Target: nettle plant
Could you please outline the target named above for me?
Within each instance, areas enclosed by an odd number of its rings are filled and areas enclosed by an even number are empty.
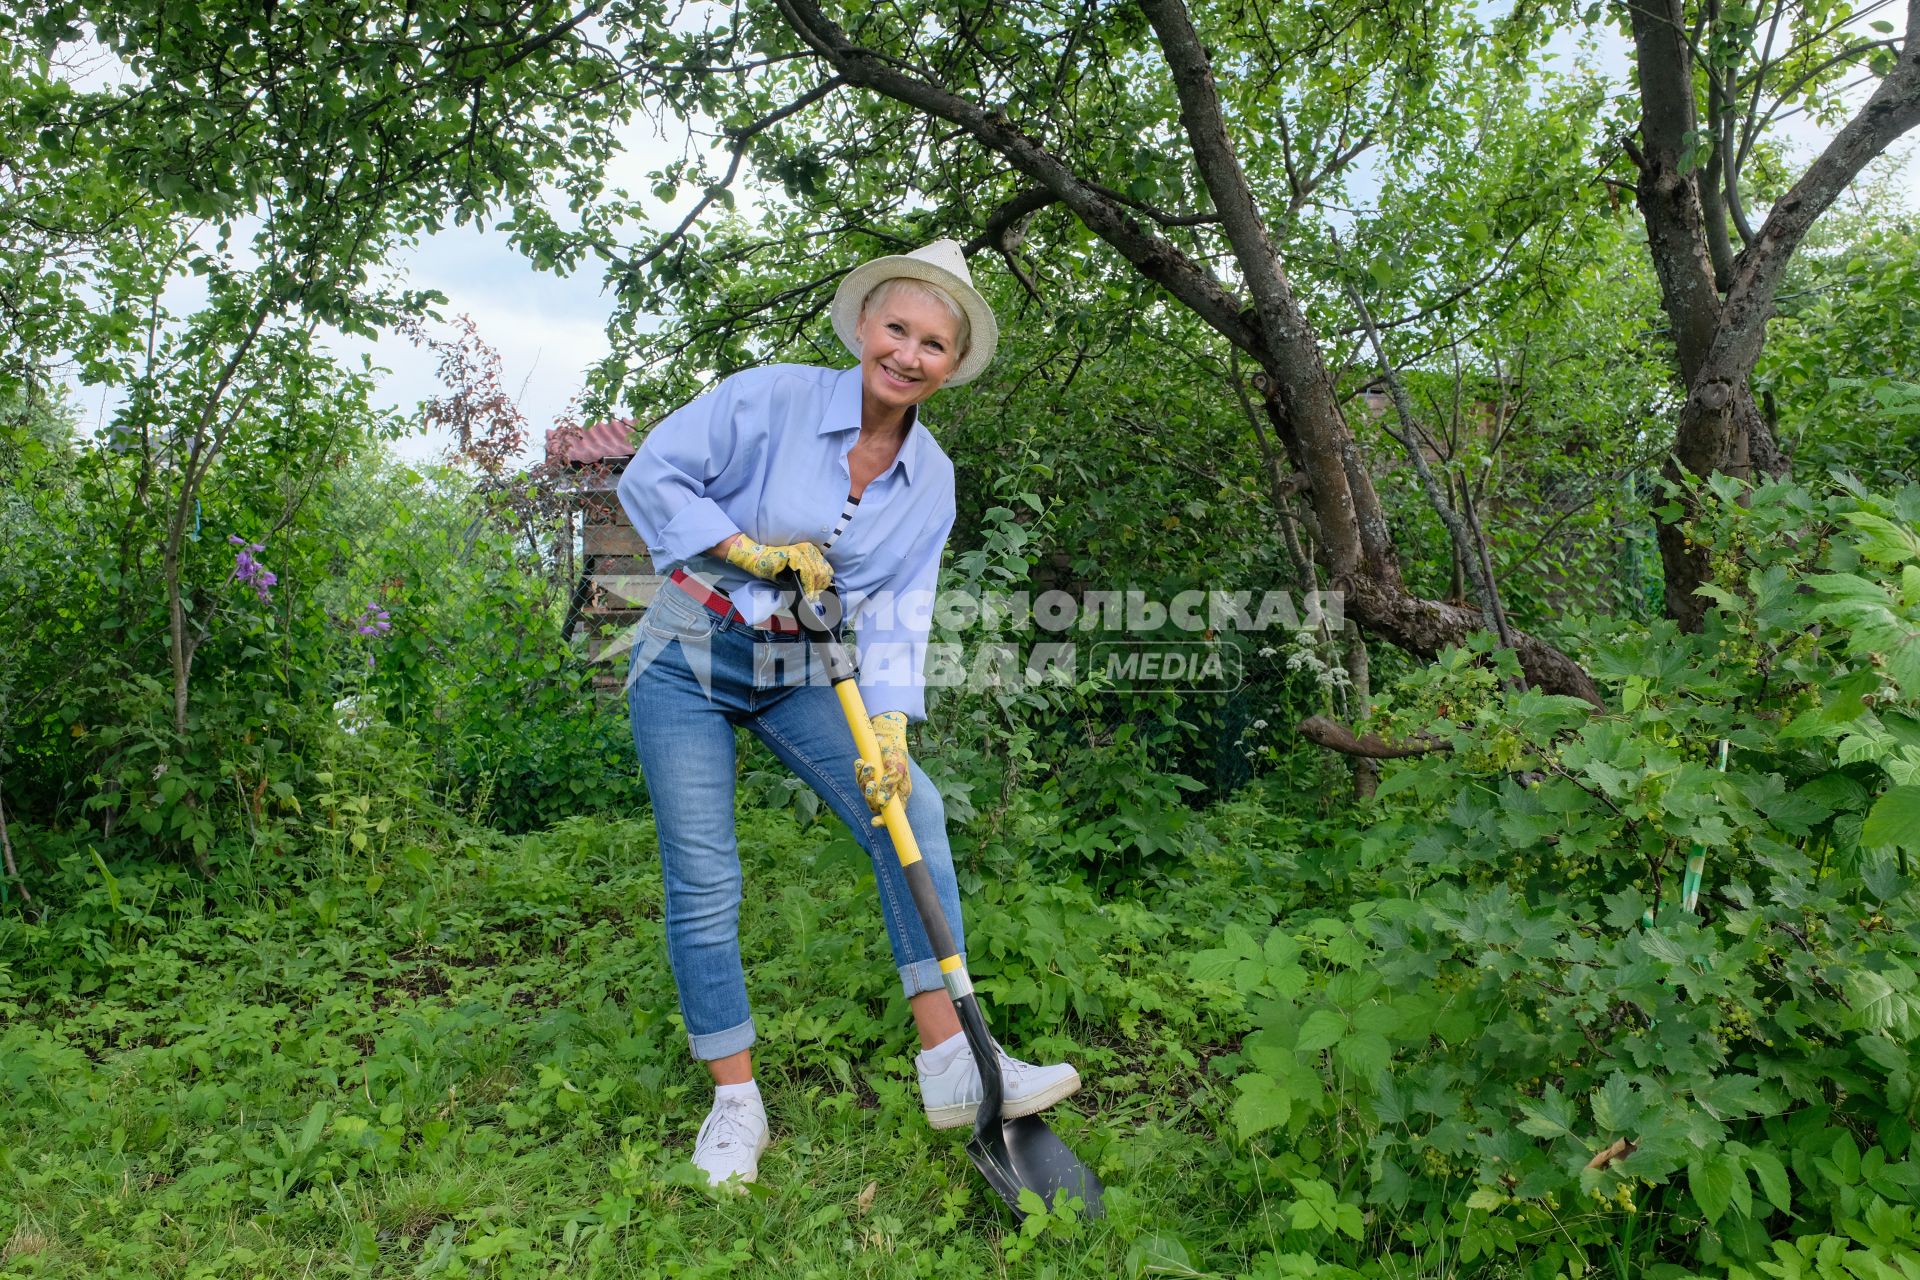
[[[1914,1053],[1920,1037],[1920,897],[1911,860],[1920,836],[1920,488],[1884,499],[1844,483],[1828,494],[1776,483],[1752,491],[1716,477],[1689,535],[1712,553],[1711,608],[1701,633],[1619,622],[1593,634],[1588,661],[1615,711],[1521,689],[1507,654],[1458,649],[1396,689],[1382,732],[1436,747],[1383,778],[1376,821],[1349,842],[1331,876],[1352,889],[1341,917],[1308,910],[1195,958],[1194,977],[1243,1001],[1248,1023],[1231,1119],[1302,1197],[1297,1227],[1345,1241],[1359,1267],[1384,1248],[1449,1262],[1507,1255],[1549,1275],[1605,1257],[1616,1267],[1712,1268],[1736,1276],[1899,1275],[1888,1260],[1920,1256],[1920,1164],[1913,1161]],[[1366,1216],[1313,1209],[1320,1182]]]

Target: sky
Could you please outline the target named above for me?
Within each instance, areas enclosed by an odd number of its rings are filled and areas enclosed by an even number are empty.
[[[505,232],[469,225],[446,230],[425,239],[393,263],[412,287],[436,289],[448,298],[440,310],[447,319],[466,313],[475,320],[480,336],[500,353],[503,385],[527,419],[529,462],[539,455],[546,430],[564,416],[584,387],[586,370],[609,350],[603,327],[614,306],[595,261],[570,278],[536,270],[509,243]],[[422,401],[440,392],[432,353],[395,334],[374,343],[340,339],[332,345],[345,356],[368,354],[383,371],[378,378],[379,399],[410,416]],[[678,140],[663,139],[651,124],[636,124],[627,132],[627,151],[608,175],[610,184],[644,192],[644,175],[678,150]],[[396,453],[410,461],[425,461],[444,454],[446,436],[415,433],[398,443]],[[1910,139],[1898,151],[1910,203],[1920,207],[1920,146]],[[115,404],[110,391],[81,390],[79,401],[90,425],[102,425]],[[1825,137],[1801,118],[1783,130],[1806,159]],[[1598,54],[1625,75],[1627,48],[1617,37],[1609,37]],[[191,306],[193,283],[167,299],[177,310]],[[689,193],[680,207],[659,210],[658,224],[670,226],[682,215]],[[742,213],[752,217],[751,192],[742,190]]]

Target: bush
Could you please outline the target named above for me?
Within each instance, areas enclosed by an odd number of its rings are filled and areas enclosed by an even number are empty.
[[[1430,734],[1441,749],[1387,774],[1374,822],[1338,844],[1325,904],[1283,916],[1270,931],[1233,930],[1192,968],[1246,1012],[1232,1117],[1241,1136],[1263,1143],[1295,1196],[1299,1248],[1324,1239],[1355,1267],[1381,1249],[1404,1251],[1422,1268],[1505,1257],[1545,1276],[1612,1258],[1624,1274],[1884,1274],[1891,1259],[1920,1260],[1920,1164],[1910,1160],[1914,1051],[1920,1047],[1920,902],[1909,862],[1920,836],[1920,489],[1889,499],[1768,484],[1749,495],[1719,479],[1697,537],[1715,550],[1714,610],[1702,635],[1619,623],[1593,636],[1595,674],[1618,700],[1616,713],[1515,688],[1509,654],[1456,651],[1397,690],[1388,731]]]

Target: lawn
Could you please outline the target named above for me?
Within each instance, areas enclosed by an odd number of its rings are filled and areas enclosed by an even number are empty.
[[[863,859],[843,831],[764,809],[742,815],[749,890],[742,932],[761,1035],[757,1066],[776,1131],[756,1188],[743,1197],[710,1192],[685,1160],[707,1103],[703,1075],[688,1057],[665,961],[658,872],[649,824],[581,819],[520,839],[474,830],[416,841],[300,881],[257,870],[211,896],[198,878],[175,870],[112,878],[99,863],[81,900],[44,925],[0,924],[0,1275],[162,1277],[523,1275],[884,1277],[1093,1276],[1241,1266],[1252,1242],[1285,1232],[1258,1170],[1222,1124],[1228,1101],[1208,1061],[1234,1040],[1163,951],[1188,948],[1235,914],[1271,916],[1272,902],[1245,887],[1246,858],[1201,860],[1215,870],[1097,900],[1083,883],[1045,883],[1018,863],[983,877],[975,849],[966,870],[975,972],[1004,1039],[1028,1057],[1072,1056],[1088,1087],[1052,1113],[1056,1128],[1112,1188],[1106,1221],[1039,1216],[1020,1228],[972,1170],[958,1133],[934,1134],[919,1112],[910,1034]]]

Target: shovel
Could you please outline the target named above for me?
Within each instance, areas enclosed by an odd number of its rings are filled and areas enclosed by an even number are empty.
[[[1104,1188],[1099,1179],[1036,1114],[1009,1120],[1003,1117],[1003,1083],[996,1050],[964,964],[909,825],[901,798],[890,798],[881,816],[892,840],[906,880],[981,1077],[984,1096],[966,1149],[975,1166],[1020,1220],[1027,1216],[1019,1201],[1023,1191],[1032,1190],[1049,1209],[1073,1196],[1083,1200],[1083,1217],[1099,1217]],[[862,759],[877,766],[881,753],[855,679],[856,660],[815,610],[805,605],[796,576],[790,572],[781,576],[794,604],[792,611],[823,661]]]

